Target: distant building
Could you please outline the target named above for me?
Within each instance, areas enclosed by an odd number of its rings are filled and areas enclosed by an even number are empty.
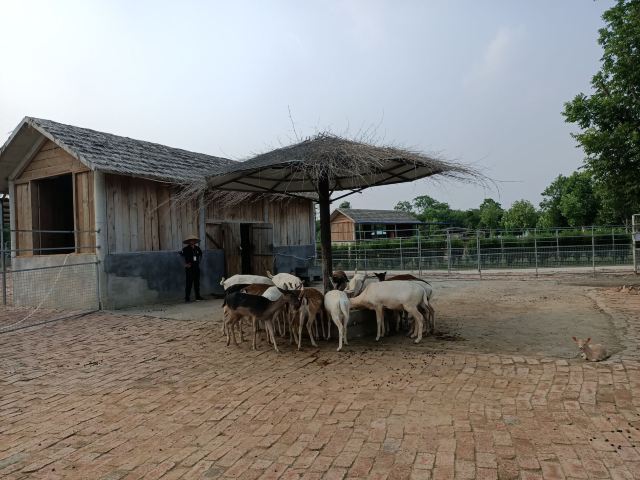
[[[417,225],[423,224],[416,217],[409,213],[396,210],[379,210],[338,208],[331,215],[331,239],[335,242],[382,238],[396,238],[413,236]]]

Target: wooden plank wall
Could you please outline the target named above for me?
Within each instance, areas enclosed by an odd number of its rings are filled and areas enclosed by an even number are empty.
[[[38,152],[15,181],[20,182],[75,172],[86,172],[90,169],[52,142],[47,140]]]
[[[94,185],[93,172],[89,171],[75,174],[74,179],[75,219],[75,228],[78,232],[76,235],[76,253],[95,253],[96,236],[94,232],[96,228],[95,219],[94,196]]]
[[[93,174],[90,169],[48,139],[36,154],[15,179],[15,204],[16,230],[31,230],[39,223],[34,221],[34,216],[42,212],[34,211],[33,206],[38,204],[38,189],[33,182],[42,179],[67,174],[74,174],[75,222],[75,230],[95,230],[95,224],[93,201]],[[29,249],[34,248],[34,234],[30,232],[18,232],[16,236],[17,249]],[[88,238],[83,238],[83,245],[95,245],[95,235],[89,234]],[[19,251],[18,256],[30,256],[34,252],[26,251]],[[80,253],[87,253],[94,252],[95,248],[84,248]],[[76,245],[81,240],[77,238]]]
[[[197,201],[186,204],[176,201],[176,188],[166,184],[142,179],[115,175],[105,175],[105,181],[107,208],[107,232],[108,248],[110,253],[118,253],[169,250],[179,250],[182,246],[182,241],[186,235],[193,234],[198,235],[198,208]]]
[[[31,190],[29,183],[15,184],[15,230],[32,230]],[[33,235],[29,232],[16,232],[16,248],[22,251],[17,251],[17,256],[32,256],[33,252],[28,250],[33,248]]]
[[[355,227],[353,221],[342,214],[338,213],[331,222],[331,241],[355,241]]]
[[[298,245],[305,245],[313,243],[315,232],[311,230],[311,219],[313,204],[310,200],[293,199],[282,202],[264,199],[230,207],[222,207],[218,202],[213,202],[208,205],[206,215],[207,222],[244,222],[249,223],[254,222],[269,223],[273,224],[273,241],[275,246]]]

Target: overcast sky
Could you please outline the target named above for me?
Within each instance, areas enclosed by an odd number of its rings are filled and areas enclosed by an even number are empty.
[[[325,129],[354,136],[364,131],[374,132],[379,141],[416,148],[474,165],[499,182],[497,190],[425,180],[416,183],[372,189],[350,198],[354,208],[391,208],[398,202],[426,193],[457,208],[473,208],[489,196],[508,206],[520,197],[539,203],[541,191],[560,173],[569,174],[581,164],[582,155],[561,115],[563,103],[589,87],[589,79],[598,69],[601,52],[596,40],[602,12],[611,6],[611,1],[570,0],[438,1],[112,1],[54,1],[0,0],[0,143],[4,141],[23,116],[34,116],[238,160],[295,140],[289,109],[298,135],[306,136]]]

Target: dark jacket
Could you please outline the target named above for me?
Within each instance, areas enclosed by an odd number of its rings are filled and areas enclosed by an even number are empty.
[[[195,246],[190,245],[186,245],[182,250],[180,254],[182,255],[186,264],[195,264],[193,263],[199,264],[202,257],[202,252],[198,245],[193,245]]]

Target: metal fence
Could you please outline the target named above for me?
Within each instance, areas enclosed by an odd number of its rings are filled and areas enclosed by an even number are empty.
[[[6,242],[0,243],[2,303],[7,306],[16,307],[13,311],[23,312],[18,315],[0,317],[0,333],[51,320],[57,316],[90,312],[100,309],[100,300],[99,263],[94,254],[84,255],[75,252],[86,252],[98,247],[85,238],[84,245],[50,246],[9,248]],[[71,235],[80,233],[95,240],[95,232],[56,231],[50,230],[21,230],[11,232],[20,234],[24,239],[28,235]]]
[[[393,238],[381,238],[351,242],[334,242],[332,248],[334,269],[351,270],[395,270],[416,271],[420,273],[424,270],[453,272],[493,270],[505,272],[511,270],[532,269],[537,273],[542,269],[559,269],[575,267],[588,267],[594,272],[601,267],[634,266],[634,250],[639,244],[635,244],[632,230],[626,227],[601,227],[596,226],[580,229],[535,229],[513,231],[466,230],[462,229],[436,230],[425,228],[392,232]]]

